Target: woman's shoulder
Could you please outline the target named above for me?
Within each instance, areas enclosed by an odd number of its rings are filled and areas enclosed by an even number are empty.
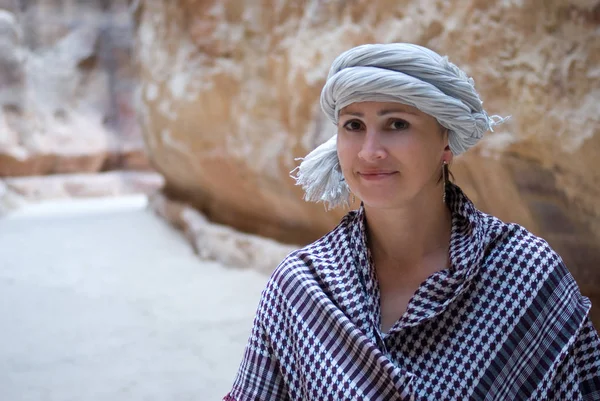
[[[451,186],[453,190],[449,192],[454,216],[456,217],[456,231],[461,233],[461,241],[466,247],[470,253],[466,256],[473,262],[477,261],[489,269],[497,268],[501,269],[507,266],[536,271],[551,270],[563,262],[558,254],[545,239],[535,234],[520,224],[513,222],[506,222],[496,216],[484,212],[478,209],[458,186]],[[461,249],[462,254],[466,252]]]
[[[481,213],[487,227],[485,243],[484,271],[494,277],[501,278],[504,282],[533,296],[550,299],[557,294],[558,289],[569,290],[572,302],[587,304],[587,299],[581,295],[577,283],[560,255],[545,239],[533,233],[524,227],[516,223],[507,223],[493,216]]]
[[[483,238],[486,253],[490,255],[502,255],[504,258],[509,257],[512,262],[522,264],[528,260],[537,262],[537,264],[544,263],[556,264],[562,262],[562,260],[559,255],[544,238],[535,234],[520,224],[512,222],[505,222],[494,216],[480,212],[482,222],[485,228]]]
[[[355,225],[357,222],[357,211],[351,211],[343,217],[337,226],[321,237],[313,242],[299,249],[290,252],[281,262],[274,271],[269,279],[268,286],[279,291],[286,291],[290,286],[305,285],[322,276],[322,271],[335,266],[343,254],[350,252],[350,239],[356,229]]]

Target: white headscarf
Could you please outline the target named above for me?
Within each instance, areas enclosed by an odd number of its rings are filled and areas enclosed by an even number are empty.
[[[422,46],[404,43],[360,45],[343,53],[334,60],[321,95],[321,108],[330,120],[337,126],[339,113],[341,109],[353,103],[370,101],[403,103],[414,107],[434,117],[444,127],[448,129],[450,150],[457,156],[477,143],[484,133],[507,120],[498,116],[488,116],[474,87],[474,81],[448,59]],[[305,200],[325,203],[328,208],[347,205],[350,191],[342,175],[336,148],[337,134],[309,153],[292,173],[297,185],[301,185],[305,191]]]

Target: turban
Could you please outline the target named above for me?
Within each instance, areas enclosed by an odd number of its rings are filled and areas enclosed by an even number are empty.
[[[454,155],[459,155],[476,144],[486,131],[507,120],[498,116],[488,116],[474,87],[474,81],[455,65],[432,50],[413,44],[394,43],[361,45],[344,52],[334,60],[321,93],[320,103],[323,111],[330,121],[337,125],[340,110],[353,103],[366,101],[397,102],[412,106],[433,117],[448,130],[449,146]],[[297,168],[292,171],[292,176],[305,192],[305,201],[324,202],[330,208],[347,203],[350,191],[344,180],[338,160],[336,143],[337,135],[333,137],[308,154]]]

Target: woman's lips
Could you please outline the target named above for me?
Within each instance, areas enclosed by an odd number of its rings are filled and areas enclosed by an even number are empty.
[[[398,173],[396,172],[359,172],[358,174],[362,179],[370,181],[377,181],[386,179]]]

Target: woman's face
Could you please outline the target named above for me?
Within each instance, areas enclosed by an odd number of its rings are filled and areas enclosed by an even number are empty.
[[[439,182],[443,160],[450,162],[453,156],[449,149],[446,130],[441,127],[437,120],[414,107],[392,102],[360,102],[351,104],[340,111],[338,126],[337,151],[344,177],[352,192],[368,206],[382,208],[400,207],[412,201],[419,201],[423,195],[438,193],[441,200],[442,190]]]

